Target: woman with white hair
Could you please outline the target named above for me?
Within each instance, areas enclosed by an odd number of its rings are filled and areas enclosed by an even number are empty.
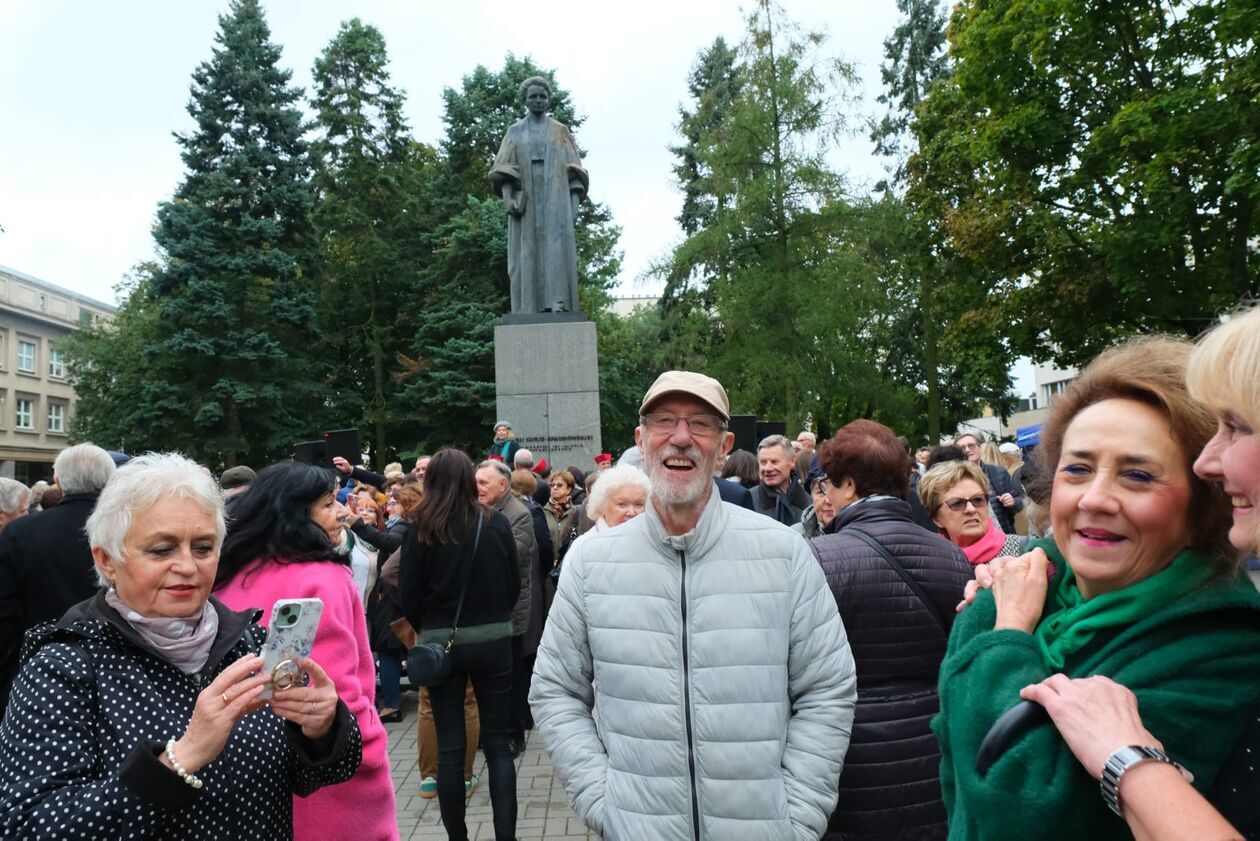
[[[650,490],[650,484],[647,474],[639,468],[626,464],[601,471],[586,501],[587,514],[594,524],[591,530],[596,532],[615,527],[640,514],[645,510]]]
[[[150,454],[132,460],[112,475],[86,525],[101,592],[27,635],[23,660],[0,731],[0,837],[77,837],[292,838],[292,798],[350,778],[360,762],[358,726],[320,665],[309,658],[301,662],[310,684],[276,691],[267,702],[258,697],[271,675],[260,672],[262,630],[254,625],[255,611],[233,612],[210,595],[225,531],[222,500],[215,482],[195,463],[177,454]]]
[[[31,497],[31,493],[27,486],[13,479],[0,477],[0,531],[11,521],[27,514]]]

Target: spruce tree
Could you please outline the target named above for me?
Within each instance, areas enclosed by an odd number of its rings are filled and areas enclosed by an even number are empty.
[[[386,45],[380,32],[356,18],[345,23],[314,65],[314,104],[320,136],[312,143],[317,199],[313,216],[320,242],[320,322],[334,365],[330,382],[347,421],[366,430],[365,441],[377,462],[389,459],[405,430],[396,401],[396,357],[408,348],[416,326],[406,301],[415,288],[424,245],[420,182],[422,152],[412,144],[403,112],[404,95],[390,83]]]
[[[264,462],[285,454],[293,441],[320,431],[311,424],[319,402],[322,375],[310,362],[315,298],[305,271],[312,258],[310,170],[297,88],[289,85],[291,72],[279,67],[280,47],[272,43],[258,0],[234,0],[220,22],[213,57],[195,69],[189,110],[197,128],[177,137],[188,172],[171,201],[160,205],[154,236],[165,260],[151,281],[166,336],[146,350],[152,378],[166,398],[183,405],[185,414],[169,431],[169,443],[212,463]]]

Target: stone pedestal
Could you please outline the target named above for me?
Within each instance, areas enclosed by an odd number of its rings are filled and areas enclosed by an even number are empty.
[[[595,325],[579,313],[508,315],[495,330],[496,418],[510,421],[517,442],[533,452],[536,461],[545,458],[555,469],[573,464],[586,472],[595,468],[593,459],[601,450],[598,362]]]

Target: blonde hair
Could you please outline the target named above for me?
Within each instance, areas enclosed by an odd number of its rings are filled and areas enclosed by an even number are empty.
[[[1213,409],[1219,416],[1232,411],[1254,429],[1260,429],[1260,305],[1235,315],[1227,321],[1203,335],[1191,352],[1187,362],[1186,381],[1190,394]],[[1254,538],[1260,544],[1260,525]]]
[[[989,494],[989,482],[983,469],[977,464],[964,460],[952,460],[939,463],[927,471],[917,484],[917,492],[929,517],[933,516],[942,503],[946,493],[962,481],[970,479],[980,486],[985,495]]]
[[[1186,381],[1191,395],[1220,414],[1227,410],[1237,411],[1250,426],[1260,429],[1260,305],[1235,316],[1205,334],[1191,352],[1186,366]]]
[[[518,495],[525,496],[531,496],[536,491],[537,485],[537,479],[530,470],[523,468],[519,468],[512,471],[510,483],[512,492]]]

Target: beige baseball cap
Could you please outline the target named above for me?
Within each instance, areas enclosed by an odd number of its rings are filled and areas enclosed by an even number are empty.
[[[721,415],[724,420],[729,420],[730,416],[729,400],[726,391],[716,379],[699,373],[686,371],[668,371],[661,374],[647,391],[639,409],[641,416],[653,402],[668,394],[686,394],[697,398],[708,404]]]

